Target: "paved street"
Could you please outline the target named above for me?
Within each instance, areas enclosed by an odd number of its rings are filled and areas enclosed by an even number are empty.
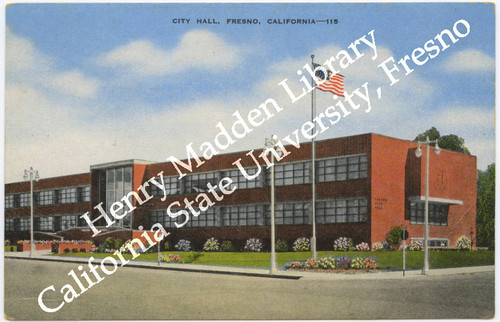
[[[63,295],[58,292],[64,284],[70,283],[78,290],[72,278],[66,275],[72,269],[77,272],[77,263],[66,263],[5,259],[5,314],[7,319],[26,320],[36,320],[145,319],[367,319],[492,318],[494,314],[494,272],[387,279],[322,279],[306,277],[296,280],[186,272],[125,267],[118,270],[71,302],[66,304],[57,313],[44,313],[37,303],[38,294],[46,287],[54,285],[56,292],[47,292],[44,297],[47,306],[55,307],[61,303]]]

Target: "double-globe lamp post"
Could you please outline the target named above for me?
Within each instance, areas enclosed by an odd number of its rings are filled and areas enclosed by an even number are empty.
[[[277,139],[276,135],[272,135],[270,139],[266,138],[265,142],[264,151],[265,154],[270,153],[271,155],[271,202],[270,206],[271,214],[271,274],[276,273],[277,269],[277,265],[275,243],[275,183],[274,164],[275,160],[275,156],[272,150],[274,150],[279,156],[282,152],[279,147],[276,147]]]
[[[33,257],[34,247],[34,213],[34,208],[33,187],[33,180],[38,181],[39,179],[39,175],[37,170],[35,170],[31,167],[30,166],[30,170],[25,170],[24,173],[24,177],[23,175],[24,180],[28,180],[28,176],[29,177],[30,183],[30,257]]]
[[[426,151],[425,172],[425,202],[424,225],[424,263],[422,271],[422,275],[427,275],[429,270],[429,247],[428,243],[429,235],[429,201],[428,203],[429,195],[429,171],[430,145],[435,144],[434,151],[437,156],[441,150],[438,145],[438,139],[434,140],[429,140],[429,137],[427,136],[425,141],[418,141],[418,146],[415,152],[416,157],[420,158],[422,154],[421,145],[427,145]]]

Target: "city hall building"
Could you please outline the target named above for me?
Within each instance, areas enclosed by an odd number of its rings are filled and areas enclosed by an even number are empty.
[[[157,163],[141,160],[128,160],[92,165],[87,173],[42,179],[34,184],[34,221],[35,239],[49,239],[59,235],[67,239],[91,239],[92,233],[85,221],[78,217],[88,211],[95,219],[100,215],[94,207],[100,203],[109,211],[109,206],[163,171],[165,189],[169,196],[162,202],[163,190],[149,184],[147,192],[154,197],[141,205],[134,201],[136,209],[110,227],[104,227],[105,221],[96,222],[103,232],[95,238],[97,243],[110,236],[129,240],[132,230],[149,229],[155,223],[160,222],[170,234],[168,240],[174,244],[180,239],[189,239],[198,250],[209,237],[216,237],[220,242],[230,240],[240,248],[248,238],[261,238],[267,246],[270,240],[270,171],[261,158],[261,173],[255,180],[247,180],[233,163],[241,158],[247,174],[257,173],[258,169],[247,155],[248,151],[219,155],[194,168],[181,179],[172,162]],[[405,226],[412,240],[423,240],[425,187],[425,145],[421,157],[416,157],[417,143],[370,133],[316,142],[316,204],[317,242],[319,250],[332,249],[333,241],[339,237],[351,237],[354,243],[366,242],[370,244],[384,240],[392,226]],[[476,236],[476,157],[444,149],[437,156],[430,146],[429,181],[429,204],[430,246],[454,247],[458,236]],[[311,143],[301,143],[300,148],[285,146],[290,154],[275,165],[276,202],[275,207],[277,239],[292,242],[299,237],[312,235]],[[29,239],[30,225],[30,182],[5,184],[5,238],[12,240]],[[217,185],[223,177],[230,177],[237,189],[197,216],[190,216],[189,221],[181,228],[176,228],[175,222],[185,222],[185,217],[170,218],[166,209],[172,202],[195,199],[196,195],[207,190],[207,184]]]

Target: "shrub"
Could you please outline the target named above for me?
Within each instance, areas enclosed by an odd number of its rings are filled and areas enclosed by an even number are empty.
[[[352,247],[352,241],[350,238],[344,237],[339,237],[336,241],[335,239],[333,246],[334,250],[341,251],[348,251],[350,247],[351,245]]]
[[[471,240],[464,235],[463,235],[459,237],[456,242],[456,247],[461,250],[467,250],[471,248]]]
[[[315,269],[318,268],[318,261],[315,259],[310,258],[310,259],[307,260],[306,265],[307,268],[311,268]]]
[[[219,244],[218,240],[213,237],[210,237],[205,243],[203,247],[203,250],[208,251],[218,251],[219,249]]]
[[[120,249],[120,248],[123,244],[123,243],[120,239],[116,239],[111,237],[109,237],[104,241],[105,248],[112,249]]]
[[[73,248],[72,251],[72,253],[78,253],[78,249],[77,248]]]
[[[336,267],[339,268],[346,269],[350,268],[350,265],[351,261],[349,257],[345,256],[338,256],[336,262]]]
[[[288,245],[286,241],[282,240],[278,240],[276,246],[276,251],[279,252],[284,252],[288,251]]]
[[[165,241],[163,247],[164,250],[167,251],[171,249],[171,245],[169,241]]]
[[[230,241],[225,241],[221,244],[220,249],[221,251],[226,252],[231,252],[235,251],[235,248],[232,242]]]
[[[356,245],[355,249],[358,251],[370,251],[370,248],[368,244],[363,242],[361,243],[357,245]]]
[[[402,238],[401,237],[403,229],[401,226],[393,226],[390,230],[387,235],[387,241],[392,245],[398,246],[401,242]]]
[[[326,269],[333,269],[337,266],[336,265],[335,257],[331,256],[322,256],[319,260],[318,262],[318,266],[321,268]]]
[[[263,244],[261,240],[257,238],[251,238],[246,241],[246,246],[245,244],[244,250],[250,252],[259,252],[262,250],[263,246]]]
[[[65,254],[69,254],[71,252],[69,248],[65,248],[64,251]]]
[[[188,252],[191,251],[191,242],[188,240],[182,239],[178,241],[178,243],[173,247],[176,249],[180,251]]]
[[[86,253],[86,249],[85,248],[81,248],[80,251],[80,253]]]
[[[299,237],[294,243],[293,250],[297,252],[302,251],[309,251],[310,249],[310,242],[308,238],[304,237]]]
[[[411,251],[421,251],[423,247],[423,242],[421,241],[412,240],[408,248]]]
[[[373,269],[375,269],[378,265],[378,263],[376,259],[368,257],[369,258],[365,258],[363,262],[364,266],[364,268]]]

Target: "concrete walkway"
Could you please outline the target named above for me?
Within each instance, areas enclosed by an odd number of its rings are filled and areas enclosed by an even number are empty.
[[[421,274],[421,270],[407,270],[404,277],[402,271],[381,271],[349,273],[309,272],[295,271],[289,271],[279,270],[275,273],[271,274],[269,268],[255,268],[232,266],[203,265],[193,264],[160,263],[151,261],[132,260],[122,267],[131,267],[149,269],[157,269],[220,274],[251,276],[288,279],[335,279],[340,280],[363,279],[389,279],[412,278],[427,278]],[[31,259],[28,252],[6,252],[3,256],[7,259],[33,260],[76,263],[88,263],[90,257],[52,256],[49,251],[36,251]],[[444,268],[430,269],[429,276],[451,275],[458,274],[465,274],[483,272],[491,272],[495,271],[495,265],[488,265],[486,266],[472,266],[452,268]],[[104,258],[94,258],[93,263],[99,264]],[[112,265],[108,260],[105,265]]]

